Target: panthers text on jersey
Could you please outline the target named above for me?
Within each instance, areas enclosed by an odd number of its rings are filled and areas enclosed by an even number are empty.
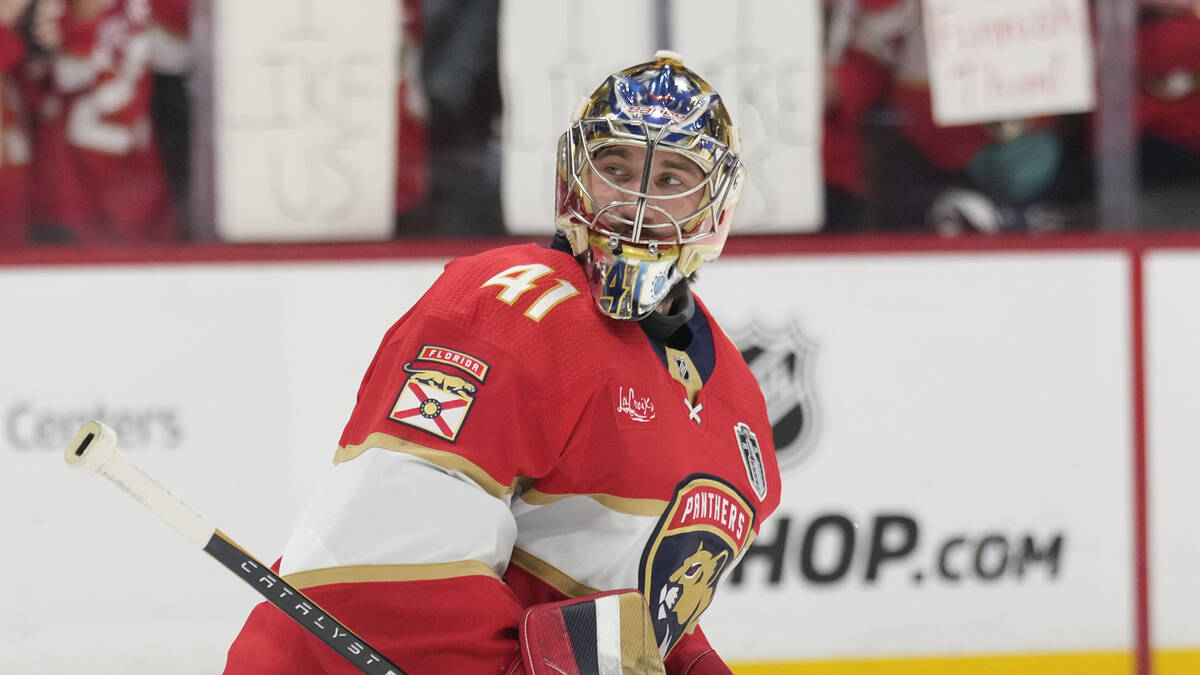
[[[780,500],[780,484],[763,397],[740,354],[698,301],[694,315],[668,345],[654,341],[638,323],[608,319],[595,309],[581,265],[561,251],[524,244],[454,261],[420,301],[389,330],[363,380],[355,409],[340,441],[333,469],[291,537],[280,561],[280,574],[409,673],[502,673],[517,655],[518,625],[526,607],[621,588],[637,588],[645,596],[668,673],[687,673],[689,663],[711,648],[696,623],[717,589]],[[354,673],[353,667],[270,606],[257,607],[231,649],[226,673]]]

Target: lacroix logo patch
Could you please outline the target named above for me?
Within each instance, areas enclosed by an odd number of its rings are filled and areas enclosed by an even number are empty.
[[[640,394],[633,386],[617,385],[611,385],[611,390],[618,426],[624,428],[641,426],[654,421],[657,415],[654,402],[649,395]],[[636,423],[631,425],[629,422]]]

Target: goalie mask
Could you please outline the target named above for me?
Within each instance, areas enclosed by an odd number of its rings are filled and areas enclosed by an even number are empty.
[[[740,194],[744,171],[739,158],[737,131],[719,95],[704,80],[683,65],[679,54],[659,51],[651,61],[624,70],[609,77],[589,98],[582,100],[572,124],[559,140],[556,200],[556,226],[583,262],[593,296],[601,312],[616,319],[638,320],[650,314],[678,282],[691,277],[702,264],[717,258],[727,238],[730,222]]]

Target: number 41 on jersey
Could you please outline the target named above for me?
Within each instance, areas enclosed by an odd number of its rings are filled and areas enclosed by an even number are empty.
[[[489,279],[480,287],[497,286],[504,288],[498,295],[498,299],[511,306],[524,294],[538,287],[537,281],[554,272],[551,267],[538,263],[510,267]],[[523,314],[536,322],[540,322],[552,309],[565,300],[581,293],[569,281],[555,278],[556,285],[541,294]]]

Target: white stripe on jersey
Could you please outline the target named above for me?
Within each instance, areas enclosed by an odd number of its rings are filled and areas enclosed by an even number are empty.
[[[659,515],[633,515],[616,511],[585,495],[573,495],[539,506],[531,505],[519,497],[512,503],[518,526],[517,547],[547,563],[583,585],[601,590],[638,587],[638,566],[647,541],[659,519]]]
[[[372,447],[353,460],[335,465],[309,504],[285,548],[281,563],[281,576],[323,568],[364,565],[429,564],[475,560],[483,562],[500,575],[507,566],[516,537],[516,523],[505,501],[491,496],[460,473],[445,470],[411,455]]]

